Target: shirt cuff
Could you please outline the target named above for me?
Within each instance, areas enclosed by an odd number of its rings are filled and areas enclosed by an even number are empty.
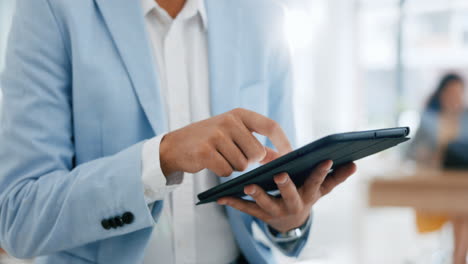
[[[147,141],[143,144],[142,153],[142,180],[144,188],[144,193],[145,201],[149,204],[159,200],[163,200],[167,194],[171,192],[181,184],[184,176],[184,172],[176,172],[166,177],[162,171],[160,161],[160,145],[161,141],[166,134],[162,134]]]

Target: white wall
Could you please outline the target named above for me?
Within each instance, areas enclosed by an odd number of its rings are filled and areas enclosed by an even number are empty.
[[[289,8],[293,14],[295,9],[308,11],[309,21],[305,21],[305,28],[311,28],[308,33],[305,29],[303,34],[312,34],[312,40],[306,46],[302,45],[298,48],[293,46],[296,77],[295,95],[297,119],[298,137],[300,143],[304,144],[327,134],[342,131],[349,131],[357,129],[360,121],[359,95],[360,91],[356,78],[357,74],[356,1],[352,0],[332,0],[320,1],[296,0],[289,3]],[[360,248],[360,223],[365,205],[365,187],[357,176],[322,200],[314,208],[314,225],[309,242],[301,258],[302,263],[361,263]]]
[[[356,5],[356,0],[317,0],[313,1],[307,0],[282,0],[288,7],[294,23],[285,29],[293,32],[286,32],[286,36],[290,38],[293,53],[295,70],[295,98],[299,143],[305,144],[313,139],[328,133],[356,129],[359,123],[360,113],[360,90],[356,83],[357,70]]]

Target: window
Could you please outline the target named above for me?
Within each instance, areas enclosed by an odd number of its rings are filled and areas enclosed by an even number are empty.
[[[386,125],[409,125],[415,128],[419,119],[416,113],[421,111],[429,95],[435,88],[441,75],[449,71],[455,71],[468,77],[468,15],[468,5],[467,1],[447,0],[428,0],[379,1],[361,0],[359,6],[359,61],[362,71],[363,86],[365,90],[367,119],[369,125],[381,126]]]

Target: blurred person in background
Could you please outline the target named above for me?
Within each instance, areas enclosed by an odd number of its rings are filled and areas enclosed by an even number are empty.
[[[422,115],[420,126],[413,141],[409,151],[410,158],[416,161],[419,166],[435,169],[442,169],[447,148],[450,144],[459,140],[464,135],[463,120],[465,115],[464,94],[464,80],[457,74],[451,73],[443,76],[436,90],[430,98]],[[417,227],[419,232],[424,233],[436,231],[440,229],[446,222],[451,221],[453,225],[454,235],[454,243],[453,264],[466,264],[466,259],[468,248],[468,216],[450,215],[442,213],[418,212],[416,214]]]

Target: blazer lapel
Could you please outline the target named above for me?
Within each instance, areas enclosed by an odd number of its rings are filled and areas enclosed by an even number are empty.
[[[115,44],[127,70],[140,103],[147,117],[152,128],[157,135],[167,131],[167,123],[159,86],[156,75],[155,64],[153,60],[145,25],[143,13],[141,9],[139,1],[129,0],[95,0],[104,18],[106,24],[114,40]]]
[[[235,1],[205,0],[205,4],[208,18],[208,47],[211,99],[211,115],[217,115],[231,110],[239,105],[239,88],[240,84],[238,59],[239,55],[239,24],[240,10]]]

